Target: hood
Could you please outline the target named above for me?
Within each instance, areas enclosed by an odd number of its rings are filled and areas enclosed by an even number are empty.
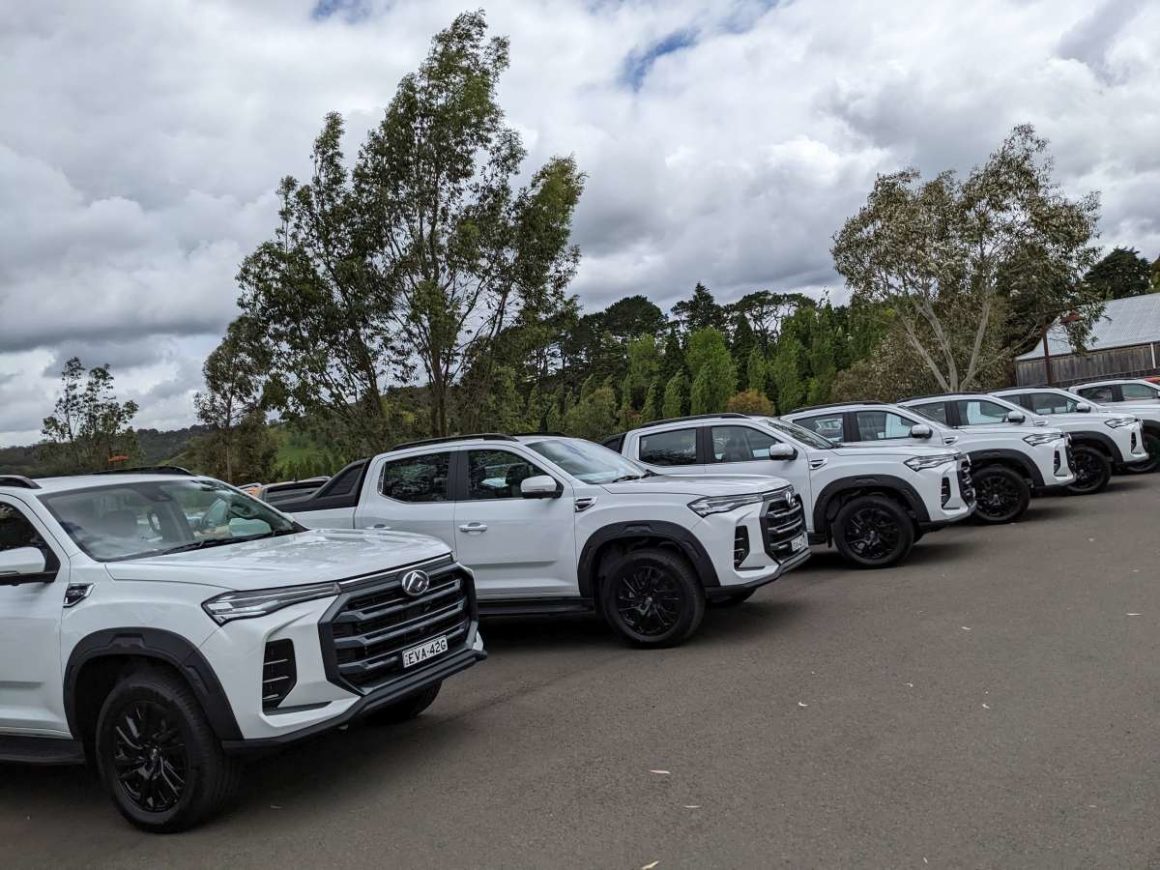
[[[312,530],[296,534],[212,547],[203,550],[104,563],[113,579],[179,582],[213,586],[234,590],[255,589],[332,581],[379,571],[384,571],[449,554],[451,548],[435,538],[407,533],[365,530]]]
[[[642,479],[603,484],[605,490],[614,494],[666,494],[693,497],[735,495],[772,490],[790,485],[788,480],[772,475],[698,475],[682,476],[654,475]]]

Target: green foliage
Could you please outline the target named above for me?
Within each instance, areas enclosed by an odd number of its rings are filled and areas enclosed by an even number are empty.
[[[646,391],[659,374],[661,359],[654,334],[643,334],[629,341],[627,347],[628,366],[623,386],[627,404],[632,408],[639,408],[643,403]]]
[[[774,406],[769,398],[757,390],[750,389],[735,394],[728,399],[725,410],[729,412],[769,416],[774,415]]]
[[[714,413],[722,411],[728,398],[736,389],[736,368],[723,334],[715,328],[704,328],[690,334],[686,356],[688,366],[693,377],[690,393],[690,414]]]
[[[807,397],[807,383],[802,374],[802,364],[805,351],[800,341],[795,336],[787,336],[780,341],[770,368],[770,376],[777,392],[777,405],[782,413],[786,413],[804,404]]]
[[[652,422],[662,418],[662,393],[661,388],[658,382],[654,381],[649,387],[647,391],[645,401],[639,415],[639,423],[645,423]]]
[[[565,416],[563,430],[566,434],[595,441],[599,441],[611,434],[616,427],[618,417],[615,391],[606,384],[590,390]]]
[[[705,329],[724,330],[727,322],[726,312],[715,300],[712,293],[702,283],[698,282],[690,299],[681,301],[675,304],[672,309],[673,316],[683,327],[686,333],[694,333]]]
[[[1092,267],[1084,277],[1085,282],[1102,298],[1107,300],[1117,299],[1140,295],[1152,292],[1152,264],[1135,249],[1116,247]]]
[[[931,373],[942,391],[976,388],[996,360],[1017,350],[1024,339],[1038,334],[1062,312],[1075,311],[1080,315],[1068,326],[1073,340],[1079,347],[1102,309],[1097,296],[1079,279],[1094,261],[1093,240],[1099,200],[1093,195],[1073,201],[1058,192],[1046,143],[1030,127],[1020,126],[985,162],[962,180],[949,171],[924,182],[915,169],[879,176],[865,206],[835,235],[833,254],[836,268],[859,299],[888,306],[920,363]],[[995,317],[998,309],[1006,306],[1010,319]]]
[[[61,391],[56,401],[52,415],[44,419],[42,433],[46,439],[43,447],[44,461],[53,470],[63,473],[105,470],[114,464],[134,461],[138,452],[137,437],[130,425],[139,408],[133,401],[118,402],[114,390],[114,378],[107,365],[94,367],[86,372],[78,357],[68,360],[61,374]]]
[[[762,394],[766,392],[767,366],[764,354],[760,348],[755,346],[751,351],[746,362],[746,390]]]
[[[194,402],[198,420],[210,430],[199,442],[195,451],[199,466],[208,469],[207,473],[231,483],[268,479],[276,449],[270,441],[267,447],[263,438],[265,427],[264,415],[259,410],[263,380],[269,364],[258,326],[247,317],[240,317],[230,324],[222,341],[208,356],[203,366],[206,390],[195,395]],[[240,459],[237,454],[244,447],[249,458],[235,468]]]
[[[682,416],[686,413],[687,404],[686,397],[688,386],[687,378],[683,371],[675,374],[666,384],[663,397],[662,408],[662,417],[667,419]]]

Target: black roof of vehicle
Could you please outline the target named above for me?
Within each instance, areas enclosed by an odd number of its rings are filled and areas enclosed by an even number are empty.
[[[88,472],[83,474],[111,475],[124,474],[166,474],[182,476],[197,476],[192,472],[182,467],[172,465],[151,465],[111,469],[95,472]]]

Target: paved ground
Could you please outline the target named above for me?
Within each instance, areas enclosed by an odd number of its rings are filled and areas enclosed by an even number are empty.
[[[1160,686],[1159,478],[1117,480],[1099,497],[1037,501],[1023,523],[1003,528],[952,528],[924,540],[904,568],[878,573],[849,572],[824,553],[738,610],[711,612],[699,637],[682,649],[652,653],[627,650],[590,622],[490,625],[491,660],[451,682],[427,716],[394,730],[359,729],[333,735],[254,768],[238,810],[204,829],[176,837],[146,837],[123,825],[83,770],[0,767],[0,866],[239,867],[247,866],[508,867],[642,868],[791,867],[1160,867]]]

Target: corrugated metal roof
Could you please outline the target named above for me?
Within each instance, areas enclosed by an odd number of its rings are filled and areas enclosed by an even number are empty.
[[[1093,351],[1144,344],[1160,340],[1160,292],[1145,295],[1108,301],[1101,317],[1094,325],[1087,344],[1087,351]],[[1062,326],[1056,325],[1048,333],[1048,342],[1052,356],[1075,353]],[[1043,357],[1042,341],[1033,350],[1018,356],[1019,360],[1039,359]]]

